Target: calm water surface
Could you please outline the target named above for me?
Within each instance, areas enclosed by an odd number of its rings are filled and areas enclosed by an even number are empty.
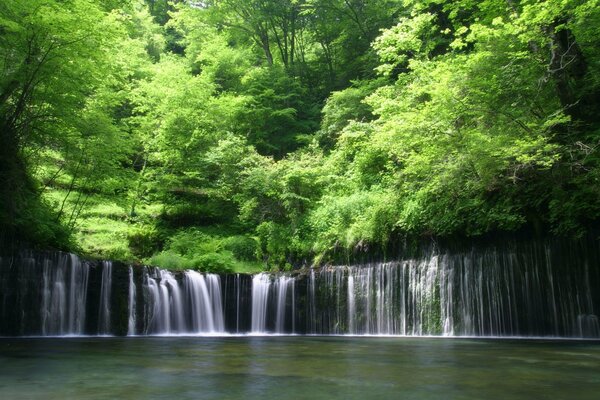
[[[567,341],[412,338],[296,337],[250,337],[190,338],[156,337],[149,338],[0,339],[0,399],[291,399],[567,399],[571,400],[600,399],[600,343]]]

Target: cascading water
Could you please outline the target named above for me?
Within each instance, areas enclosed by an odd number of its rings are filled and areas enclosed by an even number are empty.
[[[292,322],[295,318],[295,313],[293,301],[294,295],[295,279],[289,276],[283,275],[276,279],[274,286],[277,301],[276,306],[275,333],[281,334],[287,332],[285,328],[286,316],[288,313],[288,308],[292,311],[289,312]],[[291,307],[288,306],[288,292],[291,296]],[[295,331],[292,327],[292,333]]]
[[[76,256],[70,253],[67,258],[69,259],[71,267],[70,268],[70,274],[71,276],[69,290],[69,303],[68,307],[69,311],[68,326],[67,330],[69,334],[80,334],[84,331],[86,314],[85,306],[87,299],[87,291],[89,276],[89,267],[82,265],[81,260]]]
[[[43,283],[41,308],[40,312],[41,318],[41,335],[75,335],[82,334],[85,326],[87,289],[89,269],[81,264],[79,258],[71,254],[60,254],[56,265],[50,258],[42,261],[43,266],[42,279]],[[29,268],[35,268],[35,259],[31,257],[28,261],[30,264]]]
[[[205,278],[207,281],[210,303],[212,307],[213,321],[213,331],[210,333],[220,333],[224,332],[224,315],[222,303],[221,282],[220,277],[215,274],[206,274]]]
[[[100,295],[100,302],[98,315],[99,323],[98,333],[102,335],[110,334],[111,328],[111,300],[112,278],[112,262],[108,261],[102,261],[102,277]]]
[[[149,334],[205,334],[224,333],[224,318],[219,275],[209,274],[204,275],[194,271],[185,271],[179,280],[169,271],[155,269],[151,272],[146,271],[144,275],[144,287],[146,312],[144,333]]]
[[[307,312],[308,318],[308,327],[307,332],[311,334],[317,334],[317,316],[316,303],[317,305],[316,296],[316,274],[314,269],[311,269],[309,275],[307,289],[307,296],[308,308]]]
[[[356,313],[355,290],[356,290],[354,280],[354,275],[350,274],[348,277],[348,297],[347,304],[348,332],[353,335],[356,331],[356,326],[355,317]]]
[[[130,265],[129,269],[129,280],[128,303],[128,326],[127,335],[132,336],[136,334],[136,304],[137,306],[136,297],[136,287],[134,277],[134,270]]]
[[[150,311],[147,316],[147,320],[146,333],[168,334],[171,333],[186,333],[182,297],[180,286],[175,277],[171,272],[155,268],[153,276],[146,275],[146,292],[149,296],[146,300],[147,308]]]
[[[266,333],[267,313],[269,291],[271,284],[271,280],[270,275],[263,273],[254,276],[252,280],[252,291],[251,332],[255,334]]]
[[[90,272],[89,264],[83,262],[75,255],[58,252],[38,254],[26,251],[16,256],[0,257],[0,335],[43,335],[56,336],[81,334],[85,332],[87,320],[88,284]]]
[[[251,293],[252,303],[251,313],[252,317],[251,324],[251,333],[256,334],[272,333],[279,334],[283,334],[296,333],[296,284],[299,279],[286,274],[277,276],[264,273],[253,276]]]
[[[194,271],[186,271],[184,274],[184,284],[186,295],[190,302],[191,322],[191,331],[195,333],[220,333],[224,332],[224,323],[221,298],[220,281],[219,277],[213,274],[203,275]]]
[[[555,279],[551,257],[542,260],[523,253],[520,260],[513,254],[500,254],[496,250],[477,254],[437,255],[417,260],[356,266],[344,266],[323,269],[308,281],[308,315],[314,315],[317,309],[316,322],[321,333],[471,336],[570,336],[597,337],[599,332],[597,318],[594,313],[592,292],[585,275],[576,270],[567,280]]]
[[[0,257],[0,335],[61,335],[212,334],[235,333],[394,335],[600,337],[598,314],[600,295],[595,289],[600,285],[600,249],[595,240],[588,242],[516,242],[459,252],[431,252],[419,258],[383,263],[343,266],[331,266],[288,274],[227,275],[205,274],[193,271],[175,272],[146,267],[125,267],[108,262],[81,262],[76,256],[62,253],[23,253],[18,258]]]

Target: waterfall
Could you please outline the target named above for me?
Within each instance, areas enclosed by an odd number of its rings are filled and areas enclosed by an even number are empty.
[[[102,262],[82,261],[74,255],[56,252],[37,253],[24,252],[16,256],[0,257],[0,335],[40,335],[44,336],[77,335],[192,335],[238,333],[390,335],[489,336],[530,336],[599,338],[600,280],[600,247],[595,236],[579,241],[515,241],[458,251],[432,249],[419,257],[361,264],[329,266],[279,274],[263,273],[252,276],[243,274],[214,274],[191,271],[169,271],[151,267],[136,268],[106,261]]]
[[[136,333],[136,287],[134,279],[134,272],[132,267],[130,265],[129,270],[129,280],[128,303],[128,325],[127,336],[134,336]]]
[[[309,325],[307,331],[312,334],[317,334],[317,324],[316,297],[316,277],[315,270],[311,269],[309,274],[309,278],[307,287],[308,294],[307,292],[308,305],[309,303],[308,316]]]
[[[596,338],[600,337],[600,325],[599,320],[597,315],[591,315],[581,314],[577,316],[577,328],[578,326],[577,336],[582,337]]]
[[[112,262],[108,261],[102,261],[102,276],[98,317],[99,321],[98,334],[109,334],[111,330],[111,300],[112,278]]]
[[[517,257],[515,253],[502,253],[495,250],[457,254],[433,254],[423,258],[395,262],[325,268],[310,275],[308,282],[307,331],[313,332],[316,324],[318,333],[345,333],[356,334],[474,336],[565,336],[598,337],[600,333],[597,316],[594,311],[594,297],[585,265],[572,265],[563,272],[566,278],[559,278],[554,264],[555,257],[547,248],[530,248]]]
[[[251,326],[251,332],[257,334],[266,332],[267,312],[269,292],[271,284],[271,279],[269,275],[264,273],[261,273],[254,276],[252,280],[252,295]]]
[[[277,301],[276,306],[275,333],[286,333],[285,326],[287,306],[288,293],[288,289],[290,289],[291,297],[293,302],[295,280],[288,276],[282,275],[277,278],[274,287]],[[294,321],[294,308],[292,304],[291,311],[291,321]]]
[[[206,274],[206,277],[209,295],[210,303],[212,307],[212,314],[214,319],[213,323],[214,329],[210,333],[221,333],[225,331],[224,324],[224,315],[222,303],[221,282],[220,277],[215,274]]]
[[[182,291],[180,285],[172,272],[155,268],[153,274],[146,273],[146,281],[145,290],[148,295],[147,302],[149,312],[147,316],[147,326],[145,332],[150,333],[166,334],[173,333],[185,333],[186,331],[183,307]]]
[[[69,259],[71,267],[70,270],[71,275],[69,291],[70,295],[69,302],[69,320],[67,333],[76,335],[84,332],[85,325],[87,293],[89,276],[89,267],[82,265],[81,260],[73,254],[69,254],[64,257]]]
[[[54,268],[47,260],[44,264],[43,275],[43,298],[41,314],[42,314],[42,335],[60,335],[68,333],[66,326],[66,292],[65,271],[61,262]]]
[[[192,315],[192,331],[197,332],[205,331],[206,332],[215,332],[213,308],[204,276],[194,271],[186,271],[184,274],[185,278],[186,292],[191,301],[190,307],[195,311]]]
[[[42,297],[40,314],[41,318],[41,335],[77,335],[83,333],[85,325],[87,292],[89,268],[81,263],[80,259],[74,255],[60,253],[57,260],[45,258],[42,262]],[[36,260],[30,257],[27,261],[29,268],[35,267]]]
[[[355,317],[356,313],[355,292],[354,275],[349,273],[348,280],[348,298],[347,303],[348,325],[348,334],[357,334],[356,330]]]
[[[254,276],[252,280],[252,288],[251,295],[252,301],[251,318],[251,333],[258,334],[272,332],[278,334],[294,333],[296,330],[296,302],[295,297],[296,293],[295,288],[297,279],[288,275],[280,275],[273,278],[270,274],[262,273]]]
[[[144,291],[146,295],[146,326],[144,330],[145,334],[197,334],[224,333],[224,315],[223,310],[220,277],[214,274],[203,274],[193,271],[185,271],[182,275],[180,280],[171,272],[154,268],[153,272],[144,272]]]
[[[192,317],[191,333],[215,333],[224,332],[224,320],[220,286],[220,279],[218,275],[208,274],[206,276],[194,271],[186,271],[184,274],[185,279],[184,283],[186,295],[190,302],[189,304]]]

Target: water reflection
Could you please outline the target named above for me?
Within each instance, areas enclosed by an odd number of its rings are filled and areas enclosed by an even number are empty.
[[[600,387],[600,342],[402,338],[300,337],[156,338],[0,339],[0,399],[7,399],[175,399],[398,399],[535,399],[540,398],[597,400]]]

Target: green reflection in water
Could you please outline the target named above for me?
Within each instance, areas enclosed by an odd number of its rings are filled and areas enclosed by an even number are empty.
[[[600,399],[600,342],[469,339],[321,337],[276,337],[156,338],[0,339],[0,399],[312,399]]]

